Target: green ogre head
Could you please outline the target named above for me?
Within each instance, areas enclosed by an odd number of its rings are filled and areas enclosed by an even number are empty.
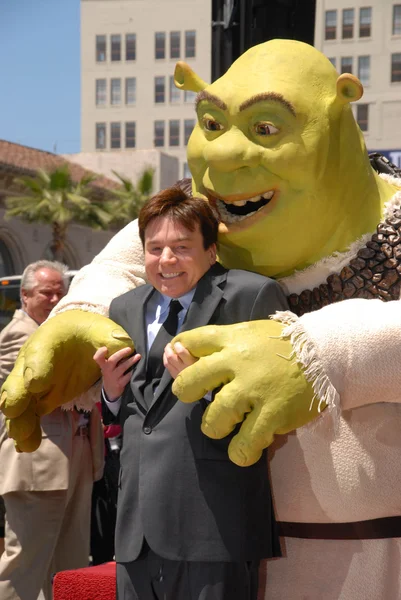
[[[219,258],[227,267],[239,267],[278,277],[305,267],[334,252],[344,250],[362,234],[373,230],[380,219],[383,203],[395,190],[376,176],[370,167],[361,132],[354,119],[350,103],[361,98],[364,89],[358,79],[350,74],[339,75],[326,57],[311,46],[291,40],[273,40],[252,48],[239,58],[221,78],[208,86],[184,63],[178,63],[175,74],[176,85],[180,88],[198,92],[196,103],[198,121],[188,143],[188,161],[193,178],[193,192],[204,197],[216,207],[220,215]]]

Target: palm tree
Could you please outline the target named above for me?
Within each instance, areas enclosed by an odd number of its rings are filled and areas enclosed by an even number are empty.
[[[38,168],[35,176],[26,176],[17,178],[13,181],[26,189],[26,195],[7,197],[6,202],[6,218],[17,217],[29,222],[39,222],[52,225],[52,235],[51,252],[54,260],[63,260],[65,247],[66,233],[69,225],[73,222],[88,226],[94,229],[106,229],[113,219],[110,208],[107,202],[100,204],[89,199],[93,194],[93,188],[89,185],[96,177],[92,175],[85,176],[76,184],[72,179],[67,165],[63,165],[48,173]]]
[[[113,192],[118,201],[108,203],[108,208],[114,212],[113,222],[120,225],[128,223],[137,218],[140,209],[144,203],[152,193],[153,183],[154,169],[149,167],[144,170],[137,183],[135,184],[130,180],[114,171],[114,175],[118,178],[121,183],[122,188]]]

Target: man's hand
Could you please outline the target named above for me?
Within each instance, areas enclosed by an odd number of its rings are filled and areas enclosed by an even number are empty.
[[[111,354],[128,346],[133,350],[133,342],[121,327],[106,317],[81,310],[70,310],[48,320],[29,338],[20,351],[14,367],[1,389],[0,408],[6,417],[9,435],[15,439],[18,450],[33,451],[40,445],[40,438],[38,431],[38,417],[49,413],[63,404],[72,400],[89,389],[100,377],[100,369],[93,359],[94,352],[105,345]]]
[[[163,358],[163,363],[165,368],[169,371],[171,376],[175,379],[182,370],[195,363],[198,359],[191,355],[186,348],[184,348],[178,341],[173,347],[170,342],[165,348]]]
[[[313,391],[292,354],[293,350],[291,343],[280,337],[283,328],[281,324],[267,320],[224,326],[208,326],[178,334],[172,341],[173,345],[179,342],[194,356],[201,360],[180,372],[173,385],[173,392],[184,402],[193,402],[202,398],[210,390],[223,386],[204,413],[202,431],[211,438],[219,439],[228,435],[238,423],[242,423],[240,431],[232,440],[229,447],[229,458],[240,466],[249,466],[259,459],[263,450],[271,444],[275,434],[285,434],[317,417],[317,403],[313,403]]]
[[[101,371],[103,379],[103,387],[108,400],[113,401],[120,397],[130,380],[132,367],[141,359],[141,354],[136,354],[132,355],[132,350],[129,346],[110,355],[107,347],[101,347],[96,352],[93,358],[98,365]]]

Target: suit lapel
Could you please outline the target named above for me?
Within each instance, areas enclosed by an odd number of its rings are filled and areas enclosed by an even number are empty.
[[[217,263],[204,275],[198,283],[195,294],[187,313],[181,332],[194,329],[208,324],[217,308],[222,298],[224,292],[220,285],[227,279],[227,270]],[[168,370],[165,368],[162,378],[154,396],[152,407],[153,408],[171,382],[172,378]],[[171,399],[175,401],[175,397],[170,393]]]
[[[139,352],[142,356],[142,358],[133,372],[130,383],[134,398],[142,407],[147,409],[143,394],[143,385],[146,380],[147,346],[146,311],[147,304],[154,291],[153,287],[147,285],[137,289],[143,292],[138,294],[141,305],[140,310],[133,316],[132,323],[132,338],[135,344],[135,352]],[[128,307],[128,315],[130,312],[130,307]]]

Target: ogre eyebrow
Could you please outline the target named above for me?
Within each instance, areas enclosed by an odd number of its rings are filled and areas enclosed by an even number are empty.
[[[296,118],[296,113],[293,105],[280,94],[275,92],[263,92],[265,93],[260,93],[250,98],[242,103],[239,108],[239,111],[242,111],[255,104],[260,102],[267,101],[279,102],[285,108]]]
[[[226,103],[216,96],[204,90],[202,90],[202,91],[198,93],[195,102],[195,108],[197,111],[198,105],[201,101],[206,100],[214,104],[219,108],[224,111],[228,110]]]

